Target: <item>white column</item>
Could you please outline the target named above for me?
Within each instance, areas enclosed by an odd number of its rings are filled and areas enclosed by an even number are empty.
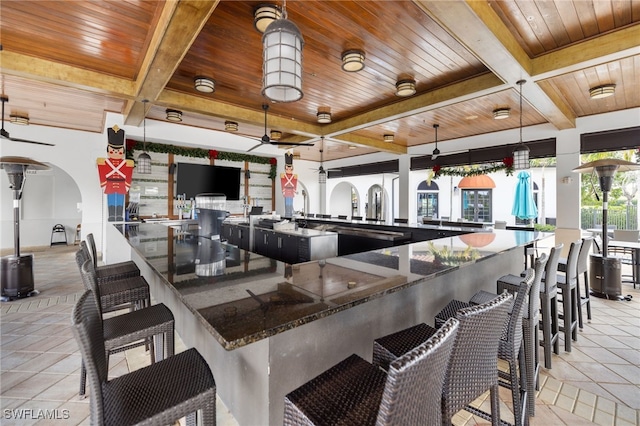
[[[409,172],[410,166],[410,155],[401,155],[399,158],[399,171],[398,200],[399,211],[397,212],[395,217],[404,218],[409,218],[410,216],[409,209],[410,201],[410,194],[413,192],[410,186]]]
[[[556,175],[557,225],[558,228],[571,228],[575,229],[580,227],[580,174],[571,171],[580,165],[580,133],[575,129],[571,129],[558,132],[556,142],[556,150],[557,164]],[[563,179],[567,177],[571,178],[569,183],[567,179]]]

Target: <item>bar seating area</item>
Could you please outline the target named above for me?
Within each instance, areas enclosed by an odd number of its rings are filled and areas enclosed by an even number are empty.
[[[349,361],[345,360],[345,365],[350,364],[360,365],[360,367],[348,367],[343,366],[339,367],[347,369],[351,368],[364,368],[363,365],[380,365],[380,367],[388,371],[388,373],[382,373],[382,370],[378,370],[382,379],[376,379],[382,384],[378,384],[385,391],[375,391],[380,393],[380,397],[377,404],[373,404],[370,416],[375,424],[376,418],[380,419],[385,418],[390,419],[392,415],[401,415],[408,412],[406,408],[401,410],[397,413],[390,411],[385,411],[389,405],[383,402],[383,398],[390,397],[384,392],[390,392],[394,389],[389,389],[389,386],[402,386],[402,383],[396,383],[391,377],[392,372],[400,377],[405,373],[407,378],[413,377],[413,379],[406,379],[412,383],[416,383],[415,377],[416,372],[423,368],[428,368],[429,362],[425,364],[415,361],[424,357],[433,361],[432,356],[437,356],[432,353],[436,346],[435,342],[445,340],[444,336],[447,332],[451,334],[447,337],[450,341],[455,333],[450,329],[447,330],[447,327],[453,328],[449,323],[445,328],[435,329],[424,324],[411,327],[411,333],[403,331],[394,334],[399,335],[403,334],[408,337],[402,341],[400,345],[401,349],[396,349],[396,354],[393,353],[393,350],[388,350],[391,345],[387,342],[403,340],[401,339],[390,339],[391,336],[382,337],[374,341],[372,355],[373,360],[372,364],[360,359],[356,363],[351,356]],[[446,369],[446,374],[444,374],[442,384],[432,379],[428,385],[432,387],[439,387],[442,398],[445,398],[447,394],[451,399],[450,404],[451,402],[450,410],[441,412],[440,415],[444,415],[445,420],[450,415],[454,415],[459,420],[454,420],[452,424],[465,424],[463,423],[459,423],[460,415],[459,410],[465,408],[468,404],[479,396],[485,394],[485,391],[493,389],[494,385],[491,381],[485,383],[483,386],[487,386],[483,389],[475,389],[475,394],[471,395],[467,393],[468,384],[470,380],[469,377],[470,371],[477,367],[479,362],[468,357],[478,356],[477,352],[477,348],[487,346],[476,342],[471,344],[473,338],[477,338],[487,333],[480,333],[477,328],[475,330],[472,328],[465,329],[470,326],[465,324],[465,315],[484,305],[477,305],[465,304],[464,308],[460,301],[459,308],[454,311],[454,316],[460,323],[458,327],[457,336],[455,336],[455,342],[451,349],[452,351],[450,355],[447,359],[449,365]],[[545,262],[546,254],[543,253],[536,261],[537,273],[533,273],[531,269],[527,271],[524,277],[514,276],[526,282],[528,280],[533,282],[532,278],[540,275],[541,268],[544,268],[546,281],[549,281],[550,273],[549,264],[553,265],[553,258],[558,255],[562,247],[561,245],[557,245],[551,248],[549,262]],[[506,312],[514,308],[505,308],[505,317],[500,321],[492,320],[488,321],[485,319],[479,322],[485,324],[499,324],[505,324],[495,328],[496,328],[495,333],[502,334],[504,337],[505,330],[511,330],[511,334],[519,329],[524,332],[524,326],[522,321],[520,321],[519,325],[516,325],[516,321],[509,320],[519,316],[514,317],[512,310],[510,315]],[[85,285],[96,286],[91,290],[87,290],[85,295],[79,299],[76,299],[84,303],[95,294],[99,294],[99,289],[95,280],[91,282],[92,274],[92,262],[90,258],[84,261],[80,270],[81,274],[77,276],[82,278]],[[483,415],[482,410],[471,406],[470,411],[481,418],[490,419],[492,422],[497,421],[494,417],[493,413],[500,414],[500,408],[493,409],[494,405],[498,407],[502,405],[503,412],[505,407],[503,402],[494,402],[494,396],[491,392],[487,392],[488,398],[487,403],[492,408],[490,412]],[[151,368],[160,368],[160,366],[167,365],[166,360],[161,360],[162,356],[154,358],[155,357],[148,357],[148,350],[145,349],[145,344],[141,344],[136,349],[128,349],[124,352],[127,354],[135,352],[139,354],[145,354],[146,361],[142,361],[142,365],[151,366]],[[171,359],[176,358],[176,362],[178,362],[176,357],[181,356],[190,358],[189,362],[198,365],[200,361],[193,353],[198,351],[182,348],[177,348],[176,352],[178,355],[172,355],[169,348],[171,346],[168,335],[165,334],[167,349],[167,359]],[[525,424],[529,421],[533,424],[550,424],[548,423],[544,423],[545,413],[538,410],[535,417],[529,419],[525,418],[530,414],[527,414],[528,410],[527,403],[524,399],[521,399],[522,414],[526,417],[520,421],[516,420],[514,424]],[[125,309],[117,315],[113,313],[106,315],[104,320],[100,321],[103,328],[107,321],[112,318],[125,317],[129,315],[141,315],[149,309],[159,305],[153,305],[150,307],[144,307],[139,305],[137,310],[133,311],[133,313],[129,312]],[[101,392],[95,390],[92,383],[91,375],[94,374],[98,377],[102,377],[106,373],[99,371],[97,372],[95,365],[93,366],[87,365],[90,380],[89,393],[87,400],[92,404],[92,395],[97,395]],[[538,391],[538,399],[542,397],[549,390],[545,388],[545,384],[550,381],[555,381],[548,375],[554,373],[560,366],[556,364],[553,370],[546,370],[540,382],[540,386],[541,390]],[[93,352],[97,353],[99,352],[112,357],[117,361],[118,359],[123,360],[122,355],[120,351],[109,353],[109,351],[104,345],[107,339],[105,337],[105,332],[103,332],[101,341],[98,344],[105,348]],[[206,399],[212,401],[216,401],[215,392],[215,384],[213,381],[213,376],[211,376],[211,380],[207,379],[205,380],[207,385],[203,387],[213,386],[213,391],[209,388],[201,391],[205,393],[209,392],[206,398],[203,397],[198,400]],[[326,380],[327,382],[326,386],[329,386],[330,379],[320,379],[326,373],[323,373],[320,377],[311,381],[307,384],[303,385],[300,389],[305,389],[305,392],[312,392],[318,389],[317,382],[316,380]],[[527,303],[523,297],[523,302],[521,306],[522,315],[520,315],[520,319],[523,320],[532,314],[529,311],[532,299],[537,299],[529,297]],[[354,374],[341,373],[337,375],[334,373],[339,370],[337,365],[332,376],[327,370],[327,374],[333,379],[340,380],[340,377],[344,379],[341,386],[345,389],[348,387],[344,384],[344,381],[348,381],[347,378],[353,378]],[[123,374],[122,367],[111,367],[108,374],[112,377],[127,377],[136,373]],[[78,320],[74,323],[74,327],[81,327],[81,320],[82,316],[79,310],[82,305],[78,302],[73,304],[76,306],[75,318]],[[516,381],[518,389],[522,390],[522,387],[528,386],[530,389],[531,383],[527,384],[526,377],[512,379],[512,382]],[[508,404],[507,408],[516,412],[514,420],[518,418],[518,405],[513,401]],[[513,307],[518,304],[513,302],[517,299],[515,299],[503,293],[503,297],[508,297],[509,302],[505,302],[505,306]],[[300,423],[299,419],[297,420],[285,420],[285,424],[318,424],[314,422],[308,423]],[[360,371],[355,376],[354,381],[365,380],[362,370],[357,370]],[[204,407],[204,415],[207,419],[211,417],[210,411],[211,407]],[[524,345],[522,346],[516,344],[513,348],[518,348],[518,355],[522,360],[522,355],[521,350],[524,350]],[[222,424],[227,424],[231,425],[235,423],[232,418],[227,417]],[[528,367],[526,367],[520,363],[517,368],[512,368],[512,370],[519,371],[523,371]],[[415,389],[409,387],[407,392],[411,395],[418,393]],[[84,253],[82,249],[75,253],[76,256],[81,259]],[[330,397],[343,396],[335,392],[327,392]],[[218,410],[222,409],[224,411],[225,406],[221,404],[219,399],[217,400]],[[455,376],[454,371],[457,371],[459,383],[456,385],[453,378]],[[419,349],[415,349],[418,344],[414,342],[422,340],[423,345]],[[118,392],[123,392],[120,387],[119,383],[117,380],[114,389],[118,388]],[[494,361],[492,365],[496,365],[495,361],[498,357],[498,353],[496,350],[496,354],[492,356]],[[95,305],[95,311],[97,316],[99,319],[99,306]],[[80,349],[84,356],[90,356],[85,354],[88,350],[83,349],[81,344]],[[292,400],[287,399],[284,404],[286,405],[296,400],[292,396]],[[594,313],[595,320],[599,317],[597,307]],[[176,415],[187,416],[187,412],[181,412]],[[202,373],[206,378],[210,372],[203,371]],[[442,339],[438,339],[435,337],[439,331]],[[493,371],[498,375],[499,371],[493,367]],[[153,385],[159,391],[163,387]],[[125,419],[118,418],[118,421],[129,421]],[[526,392],[524,392],[521,398],[526,398]],[[518,294],[524,294],[523,290],[515,293]],[[289,418],[287,413],[285,410],[285,419]],[[492,341],[497,341],[501,339],[491,338]],[[140,378],[146,376],[139,372]],[[398,403],[400,402],[397,400],[391,399],[391,401]],[[397,395],[402,395],[402,391],[398,391]],[[182,355],[181,352],[191,354],[189,355]],[[466,405],[459,401],[466,400]],[[542,289],[540,289],[540,296],[542,299]],[[194,411],[196,409],[191,406],[190,410]],[[459,364],[456,366],[455,360],[458,360]],[[561,360],[560,364],[565,364],[567,363]],[[417,365],[425,365],[428,367],[420,367]],[[445,367],[438,370],[441,371],[445,371]],[[366,424],[366,422],[358,422],[358,424]],[[75,330],[74,333],[80,333],[81,331]],[[430,391],[433,395],[434,390],[430,388]],[[402,358],[404,361],[398,361],[398,358]],[[509,369],[504,370],[508,375]],[[467,395],[465,396],[459,396],[460,393]],[[358,389],[360,387],[356,385],[354,389]],[[297,390],[291,394],[293,394],[302,390]],[[101,413],[99,407],[96,412]],[[100,424],[100,422],[96,420],[95,424]],[[78,269],[75,269],[75,273],[78,274]],[[143,337],[141,341],[145,342],[146,341]],[[511,327],[505,327],[511,323]],[[442,358],[442,352],[438,355]],[[122,383],[126,383],[126,379],[124,379]],[[540,417],[540,423],[536,423]],[[147,333],[150,335],[154,335],[154,333]],[[157,333],[159,334],[163,334],[167,332]],[[161,420],[166,423],[166,419]],[[203,424],[213,424],[215,423],[205,423]],[[402,424],[408,424],[410,423],[404,422]],[[339,406],[343,403],[338,402]],[[125,389],[128,386],[123,385]],[[224,419],[224,413],[218,413],[223,415]],[[383,421],[382,424],[388,424]],[[501,289],[497,286],[498,291]],[[93,418],[91,423],[94,424]],[[521,340],[524,336],[520,336]],[[148,349],[152,350],[152,346]],[[412,352],[411,348],[415,348]],[[139,379],[143,381],[147,379]],[[102,386],[106,386],[104,382]],[[344,390],[345,394],[348,390]],[[351,398],[348,394],[347,398]],[[422,401],[426,401],[423,397]],[[326,406],[330,406],[328,402]],[[565,423],[569,425],[573,423]],[[93,374],[91,369],[94,369]],[[106,400],[103,401],[106,405]],[[539,401],[536,402],[539,406]],[[102,361],[98,362],[100,365]],[[77,390],[76,392],[76,397],[77,399]],[[109,380],[111,383],[113,380]],[[221,424],[219,420],[218,424]],[[408,341],[411,343],[406,343]]]

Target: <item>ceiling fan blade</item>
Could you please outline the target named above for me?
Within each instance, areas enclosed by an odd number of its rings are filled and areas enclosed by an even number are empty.
[[[36,144],[46,146],[55,146],[55,144],[48,143],[36,141],[29,140],[17,138],[14,138],[10,137],[8,139],[14,142],[18,142]]]
[[[312,143],[300,143],[288,142],[270,141],[272,142],[268,142],[273,145],[290,146],[314,146],[314,144]]]
[[[247,150],[247,152],[250,152],[262,146],[263,144],[262,142],[258,144]]]

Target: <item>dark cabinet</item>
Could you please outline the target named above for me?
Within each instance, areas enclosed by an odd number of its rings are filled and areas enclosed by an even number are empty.
[[[249,250],[249,227],[244,225],[231,224],[227,223],[223,223],[221,237],[222,239],[227,241],[228,243],[236,246],[244,250]]]

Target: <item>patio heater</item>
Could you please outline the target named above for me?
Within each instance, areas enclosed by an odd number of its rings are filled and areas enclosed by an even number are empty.
[[[640,164],[611,158],[588,162],[572,170],[576,173],[596,173],[599,179],[600,188],[603,194],[602,223],[602,254],[591,254],[590,259],[590,284],[592,295],[596,297],[618,300],[622,300],[621,262],[619,257],[608,257],[608,231],[607,226],[608,194],[611,190],[615,173],[639,170]]]
[[[31,296],[39,293],[34,289],[33,266],[33,254],[20,255],[20,240],[19,236],[20,230],[20,202],[26,178],[25,174],[27,170],[46,170],[51,168],[45,164],[23,157],[0,157],[0,168],[4,169],[9,179],[10,187],[13,191],[14,235],[14,254],[2,257],[0,264],[1,297],[3,301]]]

